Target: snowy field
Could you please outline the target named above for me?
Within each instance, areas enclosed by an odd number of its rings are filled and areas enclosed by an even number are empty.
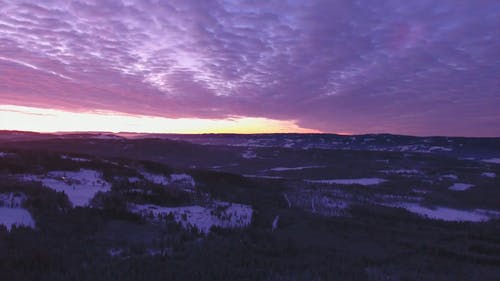
[[[25,194],[19,193],[11,193],[4,193],[0,194],[0,225],[5,225],[8,231],[10,231],[14,225],[19,226],[25,226],[33,228],[35,227],[35,223],[30,213],[26,209],[22,208],[23,201],[27,198]]]
[[[460,222],[483,222],[500,218],[500,211],[477,208],[473,209],[459,209],[441,206],[427,206],[420,203],[425,200],[420,194],[426,194],[430,191],[418,189],[412,189],[416,196],[393,194],[373,194],[367,197],[352,196],[344,191],[337,190],[333,186],[332,189],[316,190],[312,190],[308,193],[298,193],[291,196],[285,196],[284,199],[288,204],[289,207],[294,206],[316,213],[328,216],[343,216],[348,215],[348,209],[351,205],[362,204],[371,204],[395,208],[401,208],[423,217],[427,219]],[[474,186],[472,184],[459,183],[452,185],[453,190],[459,191],[466,190]]]
[[[219,201],[214,201],[212,205],[207,207],[197,206],[169,207],[165,207],[149,204],[142,205],[132,204],[129,207],[131,212],[140,214],[145,217],[152,217],[157,220],[169,214],[172,214],[177,222],[181,223],[186,228],[195,227],[201,232],[207,234],[212,226],[216,226],[226,228],[240,228],[245,227],[250,224],[253,211],[251,206]]]
[[[403,208],[410,212],[417,214],[426,218],[440,220],[461,222],[459,221],[468,222],[482,222],[487,221],[498,216],[497,212],[493,211],[481,210],[477,209],[468,211],[469,210],[462,210],[443,207],[439,207],[431,208],[422,206],[416,203],[399,203],[395,204],[387,205],[393,207]]]
[[[0,207],[0,224],[5,225],[8,231],[10,231],[14,225],[17,226],[24,226],[33,228],[35,227],[35,223],[31,215],[27,210],[22,208],[18,208]]]
[[[79,206],[88,206],[89,202],[95,195],[98,191],[106,192],[111,190],[111,185],[103,179],[100,172],[93,170],[82,169],[78,172],[62,171],[56,171],[50,172],[46,175],[25,175],[21,178],[26,181],[38,181],[42,183],[42,185],[59,192],[64,192],[74,207]]]

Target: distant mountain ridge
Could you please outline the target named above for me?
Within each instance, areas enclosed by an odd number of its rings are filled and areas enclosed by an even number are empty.
[[[308,150],[312,149],[329,150],[385,151],[390,152],[419,153],[428,153],[439,154],[462,159],[477,160],[495,158],[500,157],[500,138],[486,137],[482,138],[456,137],[425,137],[385,134],[346,135],[330,134],[301,134],[295,133],[257,134],[147,134],[121,132],[123,133],[98,133],[94,132],[72,133],[40,133],[16,131],[0,131],[0,143],[10,143],[10,146],[21,146],[20,142],[30,142],[49,141],[48,146],[52,146],[50,139],[66,140],[63,144],[70,146],[74,140],[82,140],[84,144],[90,139],[103,145],[108,141],[125,141],[137,144],[151,143],[147,140],[158,140],[153,143],[157,146],[167,145],[172,146],[175,142],[188,143],[205,146],[218,146],[258,148],[275,148]],[[42,143],[33,144],[30,145],[40,146]]]

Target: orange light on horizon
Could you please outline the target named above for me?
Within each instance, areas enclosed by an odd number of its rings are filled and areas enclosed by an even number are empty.
[[[188,133],[192,134],[203,133],[239,133],[243,134],[258,133],[319,133],[319,131],[300,127],[292,120],[280,120],[240,116],[226,119],[175,118],[171,118],[136,115],[132,115],[116,112],[73,112],[60,110],[11,105],[0,105],[0,130],[13,130],[43,132],[82,132],[86,131],[156,133]]]

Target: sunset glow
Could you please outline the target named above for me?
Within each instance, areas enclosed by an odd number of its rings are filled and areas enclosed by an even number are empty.
[[[0,105],[0,130],[18,130],[42,132],[69,132],[88,131],[121,132],[166,133],[262,133],[283,132],[312,133],[318,131],[301,128],[292,121],[284,121],[261,118],[237,117],[227,119],[169,118],[134,115],[112,112],[94,112],[78,113],[59,110],[7,105]]]

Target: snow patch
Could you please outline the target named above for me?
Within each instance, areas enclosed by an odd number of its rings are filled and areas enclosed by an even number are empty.
[[[286,200],[288,207],[289,208],[293,207],[292,206],[291,202],[288,197],[286,193],[282,194],[284,195],[284,199]]]
[[[72,157],[65,155],[60,155],[61,159],[74,161],[77,162],[88,162],[92,161],[90,159],[82,158]]]
[[[434,151],[440,151],[449,152],[454,150],[452,149],[447,147],[433,146],[429,148],[429,151],[433,152]]]
[[[248,150],[241,154],[241,156],[245,159],[252,159],[257,157],[256,153],[255,152],[251,150]]]
[[[170,182],[168,178],[167,177],[163,175],[150,173],[146,172],[141,172],[141,174],[146,180],[151,182],[155,184],[162,185],[166,185]]]
[[[15,153],[1,152],[0,153],[0,158],[9,157],[13,156],[14,154]]]
[[[124,251],[123,249],[117,248],[111,248],[109,249],[108,250],[108,254],[112,257],[118,257],[122,255]]]
[[[149,204],[142,205],[132,204],[129,207],[131,212],[137,213],[145,217],[151,217],[155,220],[160,220],[167,215],[172,214],[177,222],[181,223],[184,227],[188,229],[193,227],[197,228],[200,232],[207,234],[212,226],[217,226],[225,228],[240,228],[248,226],[251,221],[253,211],[251,206],[240,204],[219,201],[215,201],[209,206],[204,207],[200,206],[165,207]]]
[[[308,169],[320,168],[324,168],[326,166],[304,166],[302,167],[278,167],[269,169],[268,171],[294,171]]]
[[[146,249],[148,250],[146,251],[149,256],[162,256],[164,255],[164,251],[160,249],[154,249],[148,248],[150,249]]]
[[[191,176],[187,174],[171,174],[170,177],[170,182],[173,183],[184,185],[190,187],[195,187],[196,183],[192,176]]]
[[[340,209],[345,209],[349,207],[350,206],[349,203],[346,202],[342,200],[329,198],[330,197],[323,196],[321,199],[321,203],[325,206],[329,208]]]
[[[438,146],[434,146],[428,147],[427,145],[417,144],[415,145],[402,145],[391,148],[383,149],[377,149],[375,150],[390,151],[411,152],[427,153],[431,153],[439,151],[444,152],[449,152],[454,150],[451,148]]]
[[[415,203],[399,203],[391,205],[393,207],[397,207],[406,209],[408,211],[430,219],[449,221],[476,222],[481,222],[488,221],[491,217],[483,210],[475,210],[471,211],[461,210],[443,207],[428,208]]]
[[[456,183],[454,184],[448,188],[449,190],[458,191],[464,191],[469,189],[475,185],[464,183]]]
[[[129,183],[136,183],[141,181],[141,179],[137,177],[129,177],[128,179]]]
[[[73,206],[88,206],[89,202],[95,195],[98,191],[106,192],[111,190],[111,185],[107,181],[103,180],[100,172],[93,170],[81,169],[77,172],[63,171],[56,171],[50,172],[46,175],[28,175],[22,176],[22,179],[26,181],[38,181],[42,183],[42,185],[59,192],[64,192],[68,197]]]
[[[442,175],[438,178],[441,180],[446,179],[454,180],[458,180],[458,176],[457,176],[453,174],[444,174],[446,175]]]
[[[426,194],[430,192],[428,190],[420,189],[412,189],[413,192],[419,194]]]
[[[112,161],[103,159],[101,160],[103,163],[107,163],[112,165],[119,166],[120,164],[114,161]],[[128,167],[126,164],[125,167]]]
[[[145,179],[155,184],[162,185],[175,184],[185,186],[187,187],[194,188],[196,184],[195,180],[190,175],[186,174],[172,174],[168,177],[160,174],[156,174],[144,172],[141,172]]]
[[[387,181],[387,180],[379,178],[361,178],[359,179],[339,179],[319,180],[305,180],[306,182],[315,183],[331,184],[352,185],[362,185],[366,186],[371,185],[377,185]]]
[[[487,163],[500,164],[500,158],[492,158],[490,159],[486,159],[480,160],[483,162]]]
[[[283,177],[278,176],[274,176],[258,175],[242,175],[245,177],[251,178],[255,178],[272,179],[283,179]]]
[[[279,216],[278,214],[274,219],[272,223],[272,231],[274,231],[278,228]]]
[[[397,170],[383,170],[379,171],[385,174],[389,174],[406,175],[417,175],[421,173],[421,172],[415,169],[399,169]]]
[[[33,228],[35,227],[35,223],[31,215],[27,210],[22,208],[18,208],[0,207],[0,224],[5,225],[9,232],[13,226],[24,226]]]
[[[495,178],[496,176],[496,174],[492,172],[484,172],[480,175],[484,177]]]

